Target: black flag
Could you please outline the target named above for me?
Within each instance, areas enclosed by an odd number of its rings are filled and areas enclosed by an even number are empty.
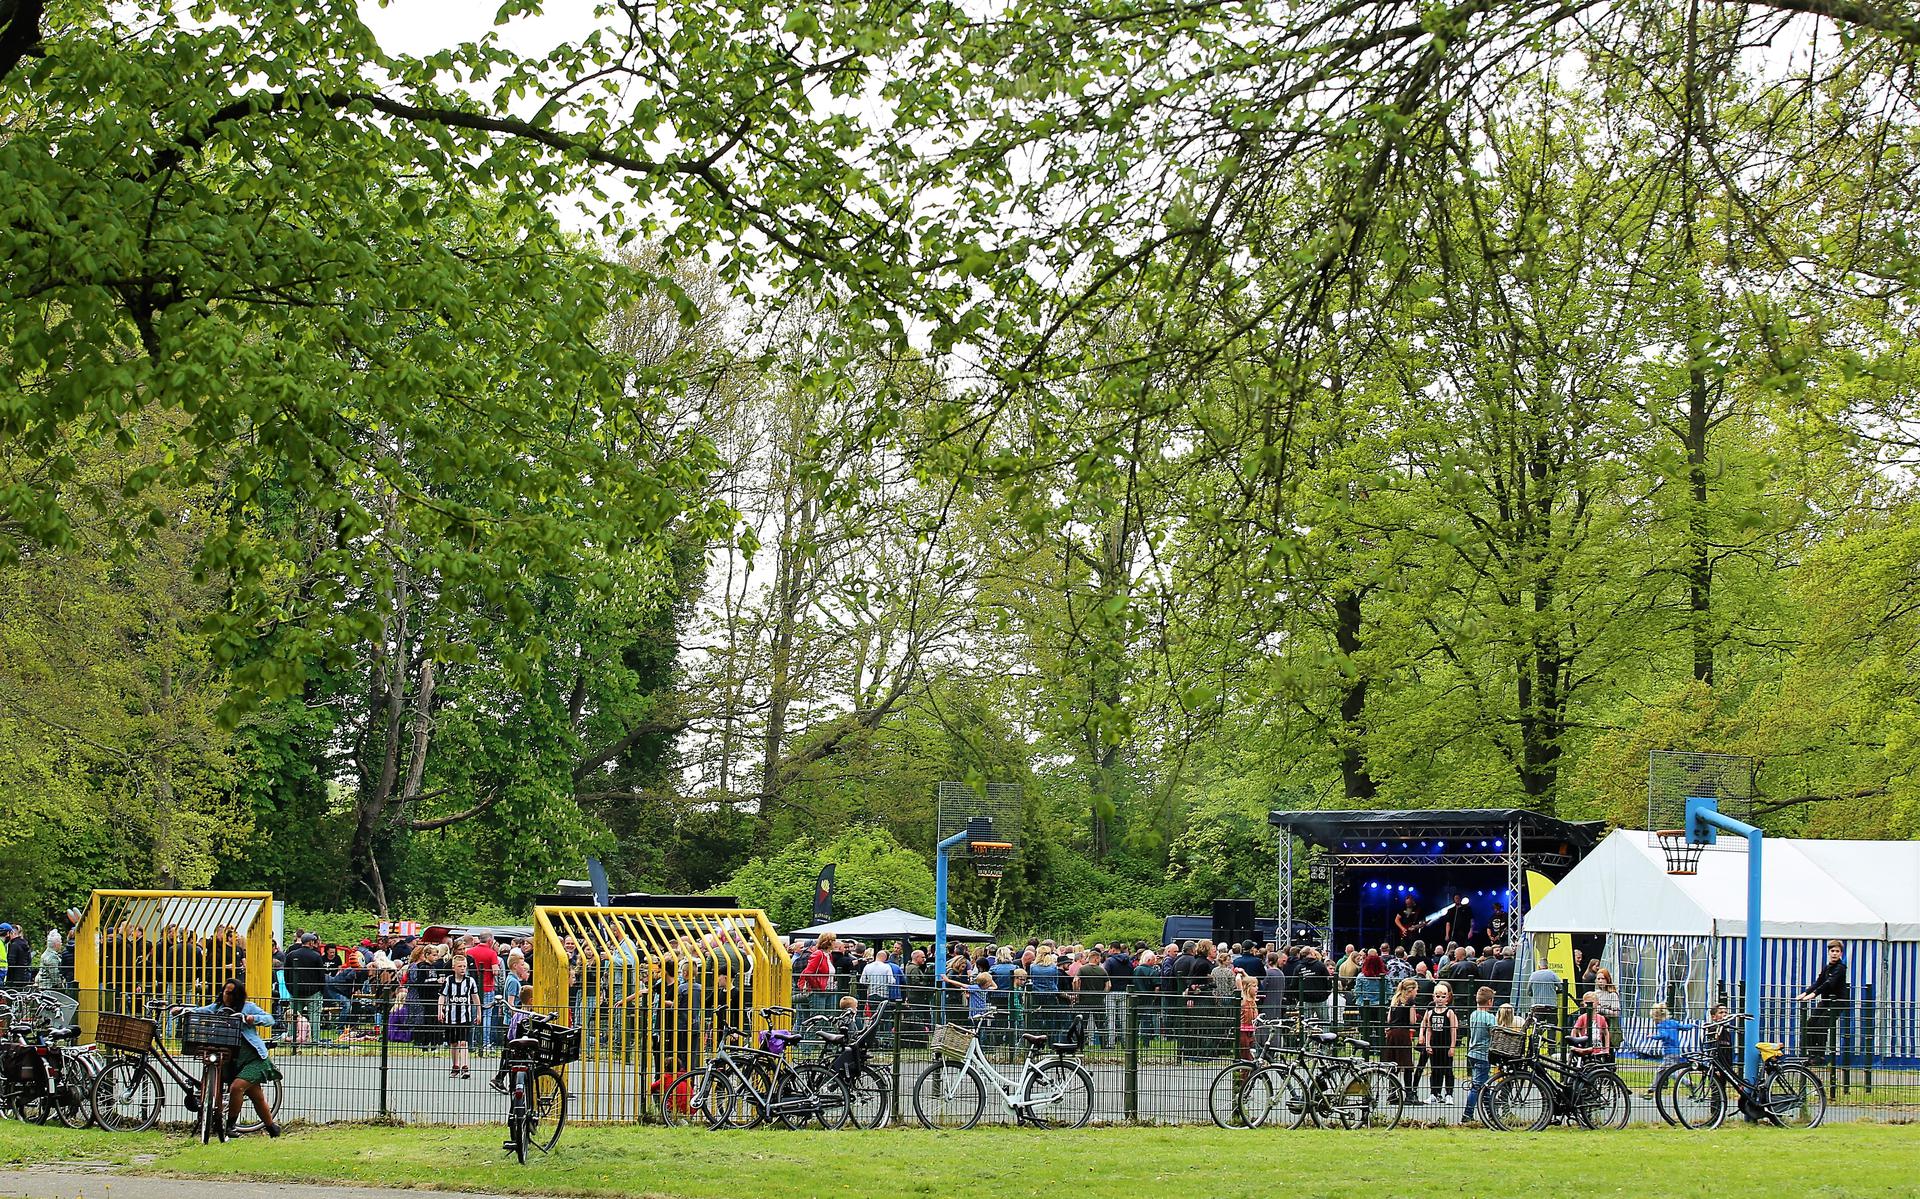
[[[832,919],[832,894],[834,882],[835,864],[830,863],[822,869],[817,879],[813,905],[813,923],[818,924],[826,923]]]

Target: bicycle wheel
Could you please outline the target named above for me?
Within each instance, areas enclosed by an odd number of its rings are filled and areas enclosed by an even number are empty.
[[[1657,1112],[1664,1123],[1670,1126],[1678,1126],[1679,1122],[1671,1107],[1671,1093],[1674,1079],[1685,1067],[1686,1063],[1678,1062],[1663,1066],[1657,1074],[1651,1088]]]
[[[1725,1117],[1726,1105],[1725,1084],[1713,1068],[1697,1063],[1687,1063],[1674,1073],[1668,1094],[1670,1107],[1677,1122],[1687,1129],[1711,1129],[1719,1127]]]
[[[1523,1070],[1503,1075],[1496,1086],[1490,1086],[1482,1098],[1489,1122],[1502,1131],[1537,1131],[1545,1129],[1553,1119],[1552,1093],[1544,1080],[1531,1072]]]
[[[264,1127],[264,1123],[249,1100],[242,1106],[242,1115],[235,1125],[235,1134],[250,1134],[260,1132]],[[282,1098],[282,1079],[275,1078],[259,1084],[267,1100],[269,1115],[277,1118]]]
[[[554,1069],[543,1067],[532,1072],[528,1078],[527,1108],[525,1123],[529,1144],[543,1152],[550,1152],[563,1130],[567,1116],[568,1098],[563,1079]]]
[[[847,1082],[850,1087],[850,1122],[855,1128],[868,1129],[883,1127],[890,1121],[892,1102],[892,1077],[890,1072],[870,1064],[865,1066]]]
[[[1049,1128],[1082,1128],[1091,1119],[1094,1102],[1094,1085],[1090,1073],[1077,1062],[1064,1058],[1056,1058],[1043,1064],[1027,1078],[1022,1095],[1024,1117],[1032,1126]]]
[[[225,1090],[221,1082],[221,1062],[215,1057],[204,1062],[200,1080],[200,1108],[197,1123],[201,1143],[206,1144],[217,1138],[222,1142],[226,1140]]]
[[[984,1109],[985,1091],[980,1078],[968,1067],[936,1060],[919,1075],[912,1090],[915,1115],[925,1128],[970,1129],[976,1125]]]
[[[1246,1115],[1243,1095],[1248,1084],[1261,1070],[1260,1064],[1248,1061],[1238,1061],[1217,1072],[1209,1087],[1208,1098],[1209,1113],[1216,1126],[1225,1129],[1238,1129],[1251,1127]]]
[[[1761,1082],[1760,1103],[1770,1117],[1785,1127],[1800,1129],[1814,1129],[1823,1122],[1827,1103],[1824,1086],[1814,1071],[1803,1065],[1790,1064],[1780,1067]]]
[[[824,1128],[831,1130],[844,1127],[851,1117],[852,1095],[845,1080],[824,1063],[804,1063],[797,1066],[786,1076],[785,1089],[791,1096],[810,1099],[809,1107],[794,1116],[783,1115],[782,1124],[789,1128],[802,1128],[810,1121],[816,1121]]]
[[[524,1095],[516,1098],[510,1109],[508,1120],[509,1126],[509,1139],[519,1164],[526,1165],[531,1137],[531,1122],[530,1107]]]
[[[1631,1093],[1622,1079],[1610,1069],[1590,1069],[1574,1073],[1569,1082],[1570,1104],[1579,1123],[1587,1129],[1623,1129],[1628,1125],[1631,1113]]]
[[[1272,1085],[1272,1098],[1263,1111],[1249,1104],[1246,1112],[1251,1127],[1281,1126],[1288,1128],[1299,1128],[1311,1118],[1316,1100],[1314,1083],[1303,1069],[1268,1066],[1261,1072],[1276,1077],[1262,1082],[1249,1081],[1249,1091],[1258,1086]]]
[[[1339,1093],[1333,1096],[1336,1116],[1344,1127],[1391,1129],[1397,1126],[1402,1116],[1404,1105],[1404,1093],[1397,1071],[1385,1066],[1365,1066],[1354,1071]]]
[[[750,1129],[758,1126],[765,1117],[764,1101],[746,1078],[729,1068],[714,1070],[709,1081],[702,1110],[710,1129]]]
[[[692,1100],[701,1082],[701,1072],[691,1071],[666,1075],[661,1078],[654,1100],[655,1113],[663,1125],[669,1127],[682,1127],[692,1123],[696,1115]],[[687,1088],[685,1096],[681,1094],[681,1087]]]
[[[90,1100],[95,1121],[105,1130],[115,1132],[144,1131],[157,1121],[164,1103],[164,1088],[157,1071],[140,1058],[122,1058],[108,1064],[94,1080]]]

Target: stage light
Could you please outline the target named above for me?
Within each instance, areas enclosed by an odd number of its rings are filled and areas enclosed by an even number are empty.
[[[1502,849],[1504,845],[1503,840],[1495,840],[1494,845],[1494,849]]]
[[[1437,841],[1435,844],[1435,849],[1444,850],[1446,843],[1443,841]]]

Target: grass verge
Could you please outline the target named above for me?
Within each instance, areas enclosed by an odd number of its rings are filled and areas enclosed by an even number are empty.
[[[780,1199],[883,1188],[891,1195],[990,1195],[1130,1199],[1169,1190],[1212,1196],[1270,1196],[1278,1186],[1292,1199],[1344,1198],[1379,1187],[1397,1195],[1458,1191],[1495,1178],[1535,1193],[1662,1199],[1724,1195],[1863,1196],[1912,1195],[1920,1132],[1909,1126],[1844,1125],[1803,1133],[1740,1127],[1704,1135],[1662,1128],[1596,1133],[1570,1130],[1524,1135],[1457,1129],[1417,1129],[1392,1132],[1228,1132],[1210,1128],[1103,1128],[1064,1133],[989,1128],[961,1134],[898,1130],[873,1133],[713,1133],[633,1127],[570,1128],[556,1153],[521,1168],[501,1154],[498,1129],[340,1126],[299,1130],[276,1142],[258,1137],[205,1147],[180,1137],[124,1137],[0,1124],[0,1156],[11,1162],[126,1159],[135,1153],[159,1153],[135,1172],[272,1181],[339,1182],[544,1195],[640,1195],[698,1199]]]

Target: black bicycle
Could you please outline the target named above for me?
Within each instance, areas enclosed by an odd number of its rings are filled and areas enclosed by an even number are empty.
[[[1481,1096],[1485,1121],[1496,1130],[1540,1131],[1557,1122],[1576,1123],[1588,1129],[1625,1128],[1631,1115],[1631,1093],[1611,1062],[1570,1055],[1571,1050],[1589,1048],[1588,1038],[1564,1037],[1559,1055],[1541,1053],[1538,1028],[1530,1020],[1523,1030],[1495,1029],[1491,1051],[1492,1064],[1498,1071]]]
[[[7,1021],[0,1024],[0,1113],[25,1122],[44,1123],[56,1118],[70,1128],[84,1128],[92,1121],[90,1094],[93,1080],[101,1068],[94,1047],[74,1045],[81,1031],[78,1026],[57,1026],[13,1019],[10,1007]]]
[[[561,1068],[580,1059],[581,1030],[556,1024],[544,1015],[529,1015],[503,1050],[501,1086],[508,1094],[507,1137],[502,1147],[514,1153],[520,1164],[526,1163],[530,1147],[550,1153],[562,1133],[567,1115],[568,1096]]]
[[[1680,1062],[1667,1065],[1656,1078],[1654,1089],[1659,1112],[1669,1123],[1692,1129],[1715,1129],[1723,1123],[1729,1110],[1729,1094],[1737,1098],[1736,1108],[1748,1122],[1811,1130],[1823,1123],[1827,1105],[1826,1090],[1815,1072],[1802,1060],[1786,1054],[1783,1044],[1759,1041],[1755,1047],[1761,1060],[1758,1080],[1749,1084],[1742,1072],[1710,1048],[1697,1051]],[[1751,1020],[1752,1016],[1744,1013],[1702,1026],[1711,1035],[1733,1020]]]
[[[115,1051],[91,1085],[90,1105],[94,1120],[107,1131],[142,1131],[156,1124],[165,1105],[166,1090],[163,1074],[182,1090],[184,1107],[195,1116],[196,1131],[204,1142],[227,1136],[222,1075],[224,1061],[244,1039],[244,1027],[237,1018],[173,1007],[163,1000],[151,1000],[143,1008],[157,1017],[174,1011],[184,1017],[181,1057],[176,1057],[159,1037],[157,1019],[102,1012],[96,1026],[96,1042]],[[277,1115],[283,1093],[280,1079],[261,1084],[267,1096],[269,1112]],[[255,1132],[265,1125],[249,1105],[246,1115],[235,1123],[235,1134]]]

